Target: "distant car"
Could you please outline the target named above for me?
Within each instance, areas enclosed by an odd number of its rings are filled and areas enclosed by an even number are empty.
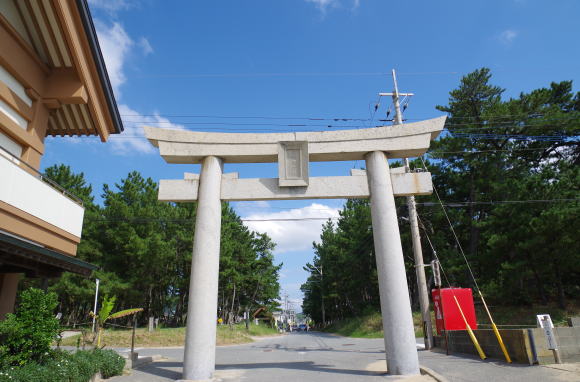
[[[306,331],[307,329],[307,328],[306,324],[300,324],[298,327],[298,331]]]

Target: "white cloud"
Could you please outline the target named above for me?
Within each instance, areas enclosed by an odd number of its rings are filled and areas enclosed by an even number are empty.
[[[173,123],[166,118],[162,117],[157,113],[150,115],[143,115],[124,104],[117,105],[123,121],[124,131],[121,135],[111,135],[108,144],[115,154],[124,155],[136,153],[143,153],[145,154],[156,153],[156,149],[148,142],[144,135],[143,126],[157,126],[172,129],[184,129],[184,126]]]
[[[127,57],[134,43],[122,26],[122,25],[116,22],[109,26],[98,20],[95,20],[95,25],[101,49],[106,65],[108,74],[117,99],[120,95],[119,87],[126,81],[126,77],[124,73],[124,65]]]
[[[313,3],[321,12],[321,13],[325,14],[328,8],[341,7],[345,8],[346,6],[343,5],[341,0],[304,0],[309,3]],[[356,10],[360,5],[360,0],[350,0],[351,4],[352,2],[351,10]]]
[[[322,226],[326,220],[307,220],[285,221],[246,221],[243,223],[252,230],[267,233],[277,245],[275,252],[280,253],[295,251],[308,250],[312,248],[312,242],[319,240]],[[285,211],[262,213],[256,213],[243,217],[243,219],[255,220],[278,219],[285,219],[322,218],[339,217],[338,210],[340,209],[316,203],[314,203],[309,206]]]
[[[148,40],[144,37],[141,37],[139,40],[139,45],[142,49],[144,55],[147,55],[153,53],[154,51],[151,45]]]
[[[512,44],[519,34],[519,32],[515,30],[511,29],[507,29],[502,32],[498,35],[498,39],[503,45],[508,46],[512,45]]]
[[[323,13],[325,13],[328,7],[330,7],[338,5],[338,0],[306,0],[306,2],[313,3],[314,3],[317,8]]]
[[[117,100],[121,98],[120,88],[127,80],[125,70],[127,59],[135,46],[140,47],[144,56],[155,52],[147,39],[143,37],[139,38],[136,44],[120,23],[114,22],[109,25],[99,20],[95,20],[95,26],[98,34],[99,42],[106,65],[108,74]],[[150,154],[156,152],[155,148],[146,140],[142,126],[150,125],[173,129],[185,129],[182,125],[175,124],[156,113],[145,115],[134,110],[126,104],[117,104],[123,123],[124,131],[121,135],[110,135],[108,147],[116,154],[123,155],[138,153]],[[92,0],[92,5],[113,10],[125,9],[131,5],[128,1],[109,1]]]
[[[123,10],[127,10],[133,6],[133,2],[129,0],[88,0],[89,5],[93,8],[97,8],[102,9],[112,14],[118,11]]]

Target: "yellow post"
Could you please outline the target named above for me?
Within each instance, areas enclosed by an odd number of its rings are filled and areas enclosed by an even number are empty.
[[[457,299],[455,295],[454,294],[454,299],[462,317],[466,326],[466,328],[471,339],[481,359],[485,359],[487,358],[483,350],[479,344],[471,328],[466,319]]]
[[[480,290],[478,290],[479,294],[489,318],[495,335],[501,348],[505,358],[508,363],[512,363],[512,361],[508,353],[504,343],[500,334],[494,322],[490,312],[488,308],[484,298]]]

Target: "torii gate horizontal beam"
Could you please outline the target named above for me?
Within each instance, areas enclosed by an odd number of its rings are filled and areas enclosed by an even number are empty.
[[[374,127],[368,129],[281,133],[214,133],[144,127],[146,136],[153,145],[159,148],[161,156],[169,163],[187,164],[200,162],[207,156],[217,156],[225,163],[262,163],[278,161],[279,142],[308,141],[309,162],[363,160],[367,152],[382,151],[387,153],[389,159],[419,156],[425,153],[429,147],[430,141],[436,138],[443,128],[446,116],[433,119],[397,126]]]
[[[370,196],[367,176],[365,170],[353,170],[351,176],[315,177],[310,178],[308,187],[279,187],[277,178],[238,178],[236,173],[222,175],[220,199],[226,201],[284,200],[307,199],[327,199],[366,198]],[[160,180],[159,201],[182,202],[191,202],[197,200],[199,182],[197,174],[186,174],[185,180]],[[399,173],[391,170],[391,178],[394,196],[427,195],[432,193],[431,174],[427,172],[415,173]]]

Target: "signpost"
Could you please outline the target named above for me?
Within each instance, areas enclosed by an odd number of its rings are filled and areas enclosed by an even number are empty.
[[[553,351],[555,362],[558,364],[562,363],[559,352],[555,334],[554,331],[554,327],[553,323],[549,314],[541,314],[537,316],[538,326],[542,328],[544,332],[546,339],[548,349]]]

